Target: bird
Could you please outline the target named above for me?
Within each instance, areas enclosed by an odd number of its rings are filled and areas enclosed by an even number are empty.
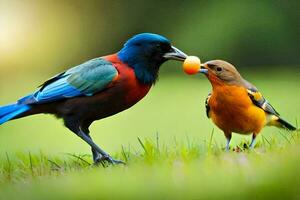
[[[252,140],[249,146],[252,150],[254,148],[257,135],[261,132],[262,128],[266,126],[274,126],[292,131],[296,131],[296,128],[288,122],[283,119],[275,109],[255,86],[243,78],[233,65],[223,60],[213,60],[202,64],[199,70],[199,73],[205,74],[212,86],[212,91],[206,99],[205,104],[207,117],[212,119],[215,125],[223,131],[227,141],[226,146],[226,151],[229,150],[230,141],[233,133],[246,134],[252,134]]]
[[[106,162],[110,164],[117,164],[125,162],[113,158],[92,140],[90,134],[89,127],[93,122],[113,115],[129,108],[142,99],[148,92],[158,79],[159,70],[161,65],[168,60],[173,60],[182,61],[188,56],[172,45],[169,39],[161,35],[152,33],[140,33],[132,37],[126,41],[121,50],[116,53],[92,59],[67,70],[47,80],[34,92],[21,98],[17,102],[0,107],[0,125],[8,121],[32,115],[44,113],[47,114],[52,114],[63,120],[65,126],[83,140],[91,147],[93,158],[95,164]]]

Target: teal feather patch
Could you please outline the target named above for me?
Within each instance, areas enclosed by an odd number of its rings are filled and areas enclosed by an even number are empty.
[[[58,100],[80,96],[91,96],[96,93],[101,91],[111,83],[118,74],[118,72],[111,62],[109,62],[102,58],[96,58],[82,64],[72,68],[48,80],[43,84],[42,84],[40,89],[33,94],[27,96],[18,101],[19,103],[26,104],[36,104],[56,101]]]
[[[73,73],[68,77],[67,82],[82,93],[86,95],[91,95],[105,88],[118,74],[117,70],[113,67],[111,63],[103,59],[99,58],[92,60],[87,63],[83,64],[85,66]]]

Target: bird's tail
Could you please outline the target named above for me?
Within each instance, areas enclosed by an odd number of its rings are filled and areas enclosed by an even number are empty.
[[[12,104],[0,107],[0,125],[1,125],[6,122],[13,119],[19,115],[31,109],[32,108],[28,105],[22,104],[15,103],[17,104]]]
[[[282,128],[289,129],[287,130],[293,131],[297,130],[297,128],[290,124],[290,123],[279,117],[277,121],[280,125]]]
[[[270,117],[270,123],[269,121],[268,125],[272,125],[277,127],[286,129],[292,131],[294,131],[298,129],[292,125],[291,124],[280,117],[278,116],[273,115],[271,116]]]

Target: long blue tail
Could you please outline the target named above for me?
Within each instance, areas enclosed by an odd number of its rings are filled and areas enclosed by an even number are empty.
[[[17,104],[12,104],[1,107],[0,108],[0,125],[10,120],[27,111],[31,109],[32,108],[28,105],[23,104],[19,104],[15,103]]]

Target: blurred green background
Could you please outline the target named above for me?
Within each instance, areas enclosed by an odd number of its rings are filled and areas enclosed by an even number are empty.
[[[257,86],[285,118],[294,123],[299,116],[299,107],[300,65],[299,54],[300,50],[299,1],[160,1],[156,0],[148,1],[123,1],[119,0],[107,1],[60,1],[0,0],[0,105],[7,104],[32,91],[46,79],[63,70],[92,58],[112,53],[118,51],[129,37],[141,32],[152,32],[161,34],[169,38],[175,46],[189,54],[197,55],[204,61],[218,58],[226,60],[236,65],[243,75]],[[205,116],[204,101],[211,87],[204,76],[191,77],[183,74],[180,63],[171,61],[163,65],[159,81],[145,99],[132,108],[115,116],[94,123],[91,130],[96,142],[111,152],[121,149],[121,145],[138,145],[136,137],[154,137],[158,133],[165,142],[191,137],[201,142],[208,138],[214,126]],[[82,141],[62,126],[62,122],[56,121],[53,116],[39,115],[8,123],[0,127],[0,152],[29,151],[89,153],[89,148]],[[278,129],[268,128],[262,132],[277,137]],[[225,141],[220,131],[214,136],[223,145]],[[240,141],[241,137],[234,136],[234,141]]]
[[[154,199],[249,199],[299,199],[299,133],[291,134],[275,128],[264,128],[262,133],[268,143],[262,141],[262,136],[258,136],[258,146],[254,151],[222,153],[225,142],[224,136],[205,115],[204,101],[212,87],[203,75],[187,76],[182,71],[181,62],[169,61],[162,66],[159,81],[144,99],[128,110],[94,123],[90,130],[96,143],[115,156],[124,159],[121,153],[122,146],[132,154],[127,166],[103,168],[83,167],[67,154],[90,154],[90,148],[76,136],[63,126],[63,122],[49,115],[38,115],[10,122],[0,126],[0,199],[121,199]],[[299,57],[300,47],[300,0],[268,0],[224,1],[184,0],[180,1],[162,0],[143,1],[137,0],[112,0],[108,1],[80,0],[0,0],[0,105],[8,104],[35,90],[37,86],[50,77],[68,68],[90,59],[118,51],[126,40],[135,34],[143,32],[154,32],[168,37],[176,47],[189,54],[198,56],[204,61],[215,59],[227,60],[235,65],[246,79],[255,84],[284,118],[299,127],[297,123],[300,115],[300,61]],[[167,150],[144,152],[136,137],[155,141],[158,134],[160,144]],[[232,147],[252,138],[234,134],[231,146]],[[58,169],[50,160],[58,162],[62,166]],[[209,139],[214,129],[213,139]]]

